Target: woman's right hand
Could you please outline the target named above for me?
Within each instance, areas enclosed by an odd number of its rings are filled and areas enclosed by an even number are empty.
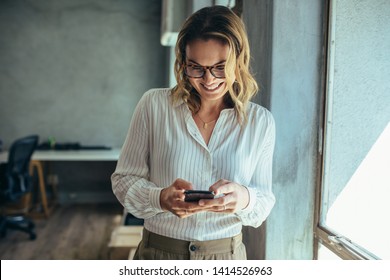
[[[199,206],[194,203],[189,203],[184,201],[185,197],[184,191],[194,189],[191,183],[182,179],[176,179],[169,187],[165,188],[161,191],[160,198],[160,205],[164,211],[169,211],[180,218],[184,218],[189,216],[199,211]]]

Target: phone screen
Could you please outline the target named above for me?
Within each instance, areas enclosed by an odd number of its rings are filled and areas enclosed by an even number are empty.
[[[201,199],[213,199],[214,197],[214,193],[210,191],[202,191],[192,190],[188,190],[184,192],[185,194],[185,202],[196,202],[200,200]]]

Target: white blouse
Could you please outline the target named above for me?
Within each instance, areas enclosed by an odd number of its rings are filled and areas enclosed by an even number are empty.
[[[173,104],[170,95],[171,89],[153,89],[145,93],[136,107],[115,171],[111,176],[113,192],[126,210],[137,217],[145,219],[144,227],[152,232],[173,238],[191,241],[203,241],[231,237],[240,233],[243,225],[258,227],[266,219],[275,203],[275,198],[272,191],[272,162],[275,139],[275,127],[274,120],[270,112],[257,104],[249,103],[247,110],[248,114],[248,123],[241,127],[235,116],[234,109],[223,109],[217,121],[207,146],[185,102]],[[247,187],[250,195],[250,203],[246,208],[234,214],[203,212],[181,219],[169,212],[164,212],[160,205],[160,193],[162,189],[171,185],[178,177],[192,183],[195,189],[206,190],[218,180],[225,179]]]

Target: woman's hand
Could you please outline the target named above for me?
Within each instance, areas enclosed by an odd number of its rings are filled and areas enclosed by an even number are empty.
[[[239,184],[226,180],[219,180],[210,187],[209,190],[214,192],[217,198],[209,200],[200,200],[198,205],[205,207],[209,207],[208,211],[230,213],[234,213],[246,208],[249,203],[249,192],[247,188]]]
[[[191,183],[182,179],[176,179],[169,187],[165,188],[161,191],[160,198],[160,205],[164,211],[168,211],[172,213],[180,218],[184,218],[204,210],[204,207],[200,207],[197,203],[187,202],[184,201],[185,197],[184,191],[194,189]]]

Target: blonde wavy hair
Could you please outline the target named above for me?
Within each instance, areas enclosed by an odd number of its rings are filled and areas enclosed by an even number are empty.
[[[226,83],[228,87],[228,92],[225,96],[225,102],[227,106],[234,108],[239,121],[241,124],[246,122],[247,118],[246,111],[246,107],[251,98],[258,92],[258,86],[250,71],[250,51],[248,39],[244,24],[241,19],[228,8],[223,6],[213,6],[201,9],[190,16],[185,22],[179,33],[175,49],[176,57],[174,68],[177,84],[172,90],[172,94],[173,102],[177,102],[182,100],[186,102],[192,112],[197,114],[201,105],[201,100],[199,95],[190,83],[184,71],[186,60],[186,54],[185,52],[187,44],[197,39],[207,40],[212,39],[217,39],[229,45],[229,52],[225,67]],[[232,79],[235,75],[235,80]]]

